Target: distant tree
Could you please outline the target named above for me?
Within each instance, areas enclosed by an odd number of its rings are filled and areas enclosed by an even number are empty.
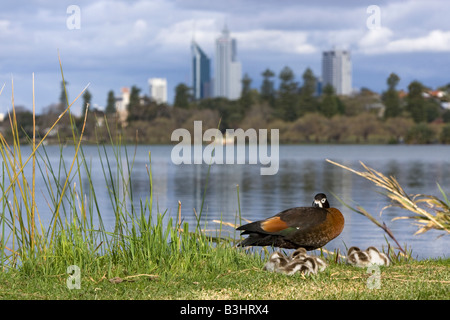
[[[92,97],[91,93],[86,89],[82,96],[83,100],[82,105],[82,116],[83,118],[86,112],[87,105],[89,105],[91,107],[91,111],[92,109],[91,103]]]
[[[450,124],[447,124],[443,126],[440,134],[440,142],[446,144],[450,144]]]
[[[127,120],[130,121],[138,120],[140,119],[140,115],[142,110],[140,102],[140,89],[135,86],[132,86],[130,94],[130,98],[129,103],[127,107],[128,112],[128,116]]]
[[[414,81],[409,84],[408,89],[408,93],[406,109],[409,112],[415,123],[426,122],[427,118],[425,106],[425,100],[422,94],[424,86],[418,81]]]
[[[436,136],[436,134],[431,128],[428,124],[422,122],[417,124],[410,128],[411,129],[407,132],[406,139],[405,139],[407,143],[416,144],[428,144],[433,142]]]
[[[107,102],[105,110],[106,115],[107,114],[112,114],[116,113],[116,104],[115,100],[114,91],[112,90],[111,89],[108,93],[107,98]]]
[[[442,114],[442,118],[445,123],[450,123],[450,109],[446,109]]]
[[[387,80],[388,87],[387,91],[383,93],[382,98],[385,106],[384,119],[390,118],[397,117],[401,114],[401,105],[399,96],[396,87],[401,79],[394,73],[391,73]]]
[[[263,80],[260,91],[260,96],[263,101],[268,101],[269,105],[273,107],[275,103],[275,91],[274,82],[271,80],[275,75],[276,74],[269,69],[267,69],[262,73],[263,79]]]
[[[66,81],[61,81],[61,90],[59,100],[59,104],[58,111],[60,112],[64,111],[67,107],[69,103],[68,100],[68,92],[66,95],[66,88],[68,84],[68,82]]]
[[[251,84],[252,80],[247,74],[245,74],[242,80],[242,88],[240,100],[241,107],[245,110],[247,110],[253,103],[253,93],[251,88]]]
[[[302,79],[303,77],[303,84],[300,90],[299,107],[299,116],[302,116],[307,113],[316,112],[318,108],[318,104],[317,100],[315,96],[317,79],[310,68],[307,68],[303,74]]]
[[[175,93],[174,106],[179,108],[188,109],[193,97],[192,98],[191,90],[188,86],[183,83],[181,83],[177,85],[175,89]]]
[[[333,86],[331,84],[327,84],[324,88],[323,91],[322,100],[319,106],[319,110],[325,117],[330,118],[337,114],[338,113],[338,109],[339,107],[337,97],[334,90]]]
[[[426,116],[426,120],[427,122],[431,122],[435,120],[441,116],[441,108],[439,102],[434,99],[426,99],[424,105]]]
[[[276,105],[278,115],[282,120],[287,121],[295,121],[298,117],[298,84],[294,81],[295,77],[293,71],[288,67],[284,67],[279,75],[280,83]]]

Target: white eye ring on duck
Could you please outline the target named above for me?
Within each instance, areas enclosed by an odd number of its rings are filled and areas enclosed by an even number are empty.
[[[320,202],[324,203],[328,200],[325,198],[324,198],[320,200],[322,201]]]

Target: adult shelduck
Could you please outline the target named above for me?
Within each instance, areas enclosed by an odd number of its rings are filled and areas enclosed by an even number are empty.
[[[269,218],[240,226],[236,230],[242,230],[241,236],[246,234],[250,235],[240,242],[237,246],[270,246],[291,249],[297,249],[302,247],[309,251],[322,247],[335,238],[342,232],[344,225],[344,218],[341,212],[335,208],[331,209],[325,194],[319,193],[314,198],[313,207],[298,207],[285,210]]]

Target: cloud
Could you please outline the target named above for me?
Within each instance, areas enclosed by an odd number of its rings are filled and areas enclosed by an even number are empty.
[[[233,38],[235,36],[238,41],[238,50],[247,51],[260,51],[258,52],[270,51],[286,53],[305,54],[309,54],[317,52],[317,48],[308,43],[308,33],[301,31],[264,30],[261,29],[257,30],[253,30],[242,32],[237,32],[232,34]]]
[[[379,54],[402,53],[427,52],[450,52],[450,31],[434,30],[423,36],[412,38],[405,38],[393,39],[395,34],[392,30],[382,27],[383,28],[368,31],[362,39],[358,43],[358,48],[362,53],[369,54]]]
[[[426,35],[421,37],[411,38],[407,38],[395,40],[387,44],[386,49],[387,52],[450,52],[450,31],[432,30]]]

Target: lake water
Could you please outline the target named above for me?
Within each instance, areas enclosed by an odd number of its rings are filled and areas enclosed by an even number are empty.
[[[376,218],[386,223],[401,244],[411,249],[414,257],[425,258],[450,256],[450,237],[442,232],[433,230],[418,236],[413,235],[417,228],[410,220],[390,221],[394,217],[408,213],[397,208],[386,209],[381,217],[380,210],[389,204],[388,200],[377,192],[382,190],[363,178],[329,163],[326,158],[362,171],[359,161],[387,175],[394,175],[409,194],[421,193],[435,195],[442,198],[436,182],[449,194],[450,190],[450,147],[439,145],[416,146],[398,145],[281,145],[279,151],[279,169],[276,175],[260,175],[261,164],[213,164],[210,169],[202,216],[207,229],[215,229],[219,226],[212,221],[217,218],[234,224],[239,209],[237,191],[239,185],[241,217],[253,221],[271,216],[285,209],[297,206],[310,206],[316,193],[323,192],[327,194],[330,204],[341,209],[345,217],[345,226],[341,235],[324,247],[329,250],[339,249],[344,253],[349,246],[358,246],[364,249],[372,245],[380,248],[386,245],[385,233],[366,218],[342,206],[332,193],[347,203],[361,205]],[[151,151],[152,163],[154,212],[167,210],[167,215],[176,218],[179,200],[184,220],[195,226],[194,209],[200,213],[208,172],[208,164],[173,164],[171,157],[173,146],[138,146],[131,176],[133,195],[136,203],[149,197],[149,180],[146,167],[149,163],[148,151]],[[102,210],[101,214],[106,225],[112,229],[114,217],[96,146],[85,146],[83,150],[92,170],[94,187]],[[45,221],[50,217],[42,181],[38,179],[36,188],[42,192],[39,205],[41,218]],[[46,146],[52,163],[59,163],[59,146]],[[73,154],[73,147],[66,147],[63,152],[66,165],[70,166]],[[130,159],[136,148],[130,145],[128,150]],[[112,149],[107,147],[114,168]],[[88,184],[87,178],[83,183],[86,191]]]

